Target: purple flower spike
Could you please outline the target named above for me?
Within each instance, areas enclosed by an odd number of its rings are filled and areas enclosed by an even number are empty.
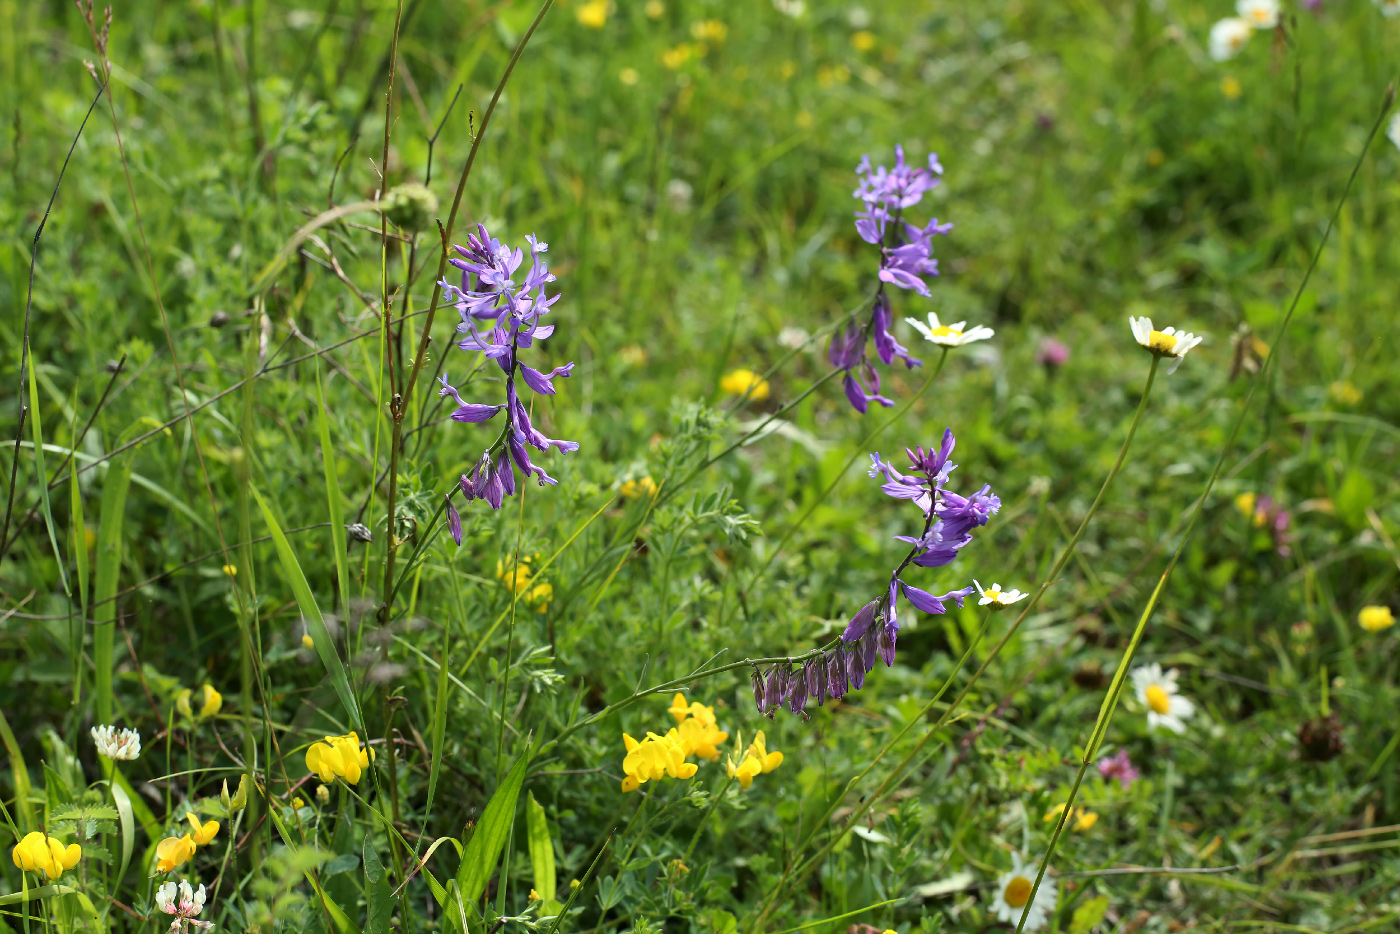
[[[805,710],[808,694],[806,678],[799,672],[798,676],[790,678],[787,699],[788,710],[808,720]]]
[[[552,447],[565,454],[579,449],[577,442],[549,439],[532,426],[527,405],[518,397],[517,379],[538,395],[555,395],[554,379],[571,375],[572,362],[545,372],[523,364],[519,353],[554,333],[554,326],[540,322],[561,296],[547,294],[547,286],[555,281],[543,257],[549,245],[527,234],[530,264],[525,268],[525,251],[500,243],[479,223],[476,232],[468,235],[466,244],[454,246],[455,255],[449,263],[461,272],[460,284],[440,280],[446,299],[457,307],[460,316],[458,348],[470,352],[478,352],[495,361],[505,375],[505,404],[466,403],[443,375],[439,395],[451,397],[458,407],[449,416],[457,422],[480,423],[491,419],[504,407],[509,423],[505,451],[497,451],[494,473],[489,450],[469,482],[464,477],[462,489],[468,500],[482,498],[494,509],[500,509],[504,497],[515,493],[514,469],[535,477],[541,486],[557,484],[543,468],[532,463],[525,449],[526,443],[544,452]]]
[[[883,626],[877,628],[876,650],[879,656],[885,663],[888,668],[893,665],[896,651],[897,627]]]
[[[838,644],[831,653],[825,656],[826,678],[826,685],[829,696],[839,701],[847,692],[849,677],[845,651],[842,646]]]
[[[461,546],[463,535],[460,515],[452,500],[451,493],[446,494],[446,511],[448,524],[450,533],[456,545]]]
[[[825,660],[821,657],[815,657],[807,661],[804,666],[804,673],[806,678],[808,690],[818,706],[823,706],[827,697],[827,669]]]
[[[752,673],[751,684],[752,690],[757,711],[762,716],[765,712],[765,688],[764,679],[756,667]]]

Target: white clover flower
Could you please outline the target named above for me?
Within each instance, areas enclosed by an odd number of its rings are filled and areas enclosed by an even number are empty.
[[[1243,47],[1252,35],[1253,29],[1247,20],[1237,17],[1231,17],[1216,22],[1211,29],[1209,39],[1209,51],[1211,58],[1217,61],[1225,61],[1234,57]]]
[[[1393,144],[1400,148],[1400,112],[1397,112],[1392,118],[1388,126],[1387,132],[1387,136]],[[1400,9],[1400,0],[1396,0],[1396,6]]]
[[[1177,670],[1173,669],[1164,673],[1159,663],[1153,663],[1134,669],[1131,675],[1138,700],[1146,706],[1149,730],[1161,725],[1179,734],[1185,733],[1185,721],[1195,714],[1195,704],[1187,698],[1178,694]]]
[[[1375,0],[1375,2],[1384,16],[1389,17],[1400,15],[1400,0]]]
[[[990,587],[985,589],[974,578],[974,583],[980,595],[979,605],[990,605],[994,611],[1010,606],[1030,595],[1014,589],[1005,591],[1001,589],[999,584],[995,583]]]
[[[128,729],[118,730],[114,725],[93,726],[90,733],[100,755],[115,760],[136,760],[141,753],[140,735],[136,730]]]
[[[1129,317],[1130,329],[1137,342],[1156,356],[1173,358],[1167,372],[1174,373],[1183,358],[1189,351],[1202,342],[1203,338],[1187,332],[1168,327],[1161,331],[1154,330],[1151,318],[1144,316],[1139,318]]]
[[[1257,30],[1274,29],[1278,25],[1280,14],[1280,6],[1277,0],[1237,0],[1236,10],[1240,18],[1244,20],[1253,28]]]
[[[1034,888],[1036,866],[1024,864],[1019,853],[1012,852],[1012,869],[998,878],[996,896],[990,908],[1000,922],[1017,925]],[[1037,931],[1044,927],[1056,904],[1056,892],[1054,882],[1046,877],[1038,891],[1027,915],[1023,931]]]
[[[941,324],[937,314],[929,313],[927,325],[914,318],[905,318],[907,322],[923,335],[925,339],[939,346],[956,347],[976,341],[988,339],[994,335],[994,330],[984,326],[978,326],[965,330],[966,322],[962,321],[947,325]]]
[[[177,916],[183,920],[199,916],[206,901],[206,891],[202,883],[196,892],[187,880],[182,880],[178,883],[166,882],[157,889],[155,897],[156,905],[162,912]]]

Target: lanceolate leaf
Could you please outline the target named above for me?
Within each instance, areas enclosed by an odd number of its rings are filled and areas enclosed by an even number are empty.
[[[528,750],[522,754],[488,803],[464,851],[457,878],[463,904],[474,904],[483,894],[504,846],[514,815],[519,793],[530,756]]]

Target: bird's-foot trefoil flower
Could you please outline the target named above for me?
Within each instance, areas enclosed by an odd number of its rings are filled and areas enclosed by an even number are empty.
[[[1171,362],[1167,370],[1168,374],[1174,373],[1187,353],[1204,339],[1189,332],[1180,331],[1170,326],[1161,331],[1155,330],[1150,317],[1129,317],[1131,332],[1139,345],[1150,352],[1155,356],[1169,358]]]
[[[739,758],[732,755],[726,761],[727,776],[738,781],[742,789],[747,790],[758,775],[772,772],[782,764],[784,756],[780,751],[767,751],[765,733],[758,730],[754,740]],[[741,736],[735,745],[743,745]]]
[[[1055,907],[1056,895],[1053,881],[1047,878],[1043,881],[1032,902],[1031,897],[1035,887],[1036,866],[1025,863],[1019,853],[1012,852],[1012,868],[998,878],[996,893],[990,909],[1000,922],[1017,925],[1027,905],[1031,903],[1022,931],[1038,931],[1044,927]]]
[[[1358,614],[1358,624],[1367,631],[1374,633],[1382,631],[1394,625],[1395,621],[1392,611],[1388,606],[1378,605],[1364,607]]]
[[[196,846],[190,834],[186,833],[178,837],[168,837],[161,840],[156,847],[156,871],[161,873],[170,872],[192,859],[196,850]]]
[[[207,682],[200,690],[200,708],[196,712],[192,706],[193,690],[184,688],[177,696],[176,701],[176,708],[188,721],[203,720],[215,715],[222,709],[222,695]]]
[[[527,234],[532,264],[517,282],[525,256],[520,248],[512,249],[489,235],[484,225],[478,224],[476,233],[468,236],[466,246],[453,246],[458,255],[449,261],[461,271],[460,286],[441,280],[447,301],[454,303],[460,315],[458,348],[467,352],[478,352],[497,364],[505,375],[505,402],[494,404],[464,402],[446,374],[440,377],[439,396],[450,397],[456,406],[449,417],[465,424],[488,422],[504,409],[507,417],[500,436],[486,451],[470,475],[463,475],[459,485],[466,502],[481,498],[493,509],[501,508],[503,497],[514,494],[516,487],[515,471],[534,477],[541,486],[558,482],[532,461],[526,446],[545,452],[552,447],[565,454],[579,449],[576,442],[548,438],[535,426],[519,393],[520,383],[537,395],[555,395],[555,379],[569,377],[574,366],[572,362],[545,372],[524,364],[519,355],[554,333],[554,326],[539,323],[561,296],[547,294],[547,286],[556,280],[543,259],[549,245]],[[454,520],[455,507],[448,501],[448,522],[456,540],[461,520]]]
[[[1164,673],[1160,664],[1152,663],[1134,669],[1131,675],[1138,700],[1146,706],[1149,731],[1160,726],[1179,734],[1185,733],[1185,721],[1195,714],[1195,704],[1180,694],[1177,683],[1178,673],[1175,668]]]
[[[370,761],[374,758],[374,750],[362,748],[357,733],[353,731],[343,736],[324,736],[324,742],[313,743],[306,752],[306,763],[308,770],[316,774],[322,783],[329,784],[340,778],[352,785],[357,784],[363,771],[368,769]]]
[[[100,755],[115,760],[134,760],[139,757],[141,750],[140,735],[135,729],[118,729],[111,725],[92,727],[90,733]]]
[[[74,869],[83,854],[80,845],[76,843],[65,845],[58,840],[36,831],[28,833],[12,849],[12,860],[15,866],[23,871],[42,873],[50,881],[59,879],[64,871]]]
[[[208,845],[216,836],[220,827],[220,822],[211,820],[201,823],[198,816],[192,810],[185,815],[192,829],[190,835],[192,840],[196,846]]]

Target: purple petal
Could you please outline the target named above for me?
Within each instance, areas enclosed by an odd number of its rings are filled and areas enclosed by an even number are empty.
[[[859,640],[865,633],[874,619],[877,601],[871,601],[862,607],[855,615],[849,623],[841,637],[842,642],[853,643]]]
[[[447,494],[446,499],[446,510],[449,530],[455,543],[459,546],[461,545],[463,536],[460,516],[458,511],[452,501],[451,494]]]
[[[504,406],[500,405],[491,405],[470,403],[462,405],[450,415],[451,419],[459,422],[476,423],[484,422],[494,417]]]

